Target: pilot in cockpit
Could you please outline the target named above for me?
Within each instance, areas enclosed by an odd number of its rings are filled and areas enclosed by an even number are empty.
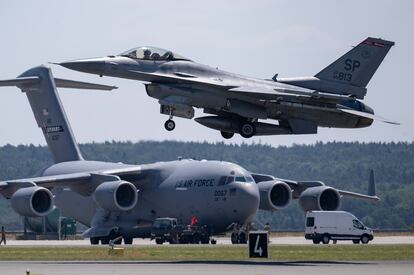
[[[165,60],[172,60],[174,57],[172,52],[170,51],[165,52],[162,56],[162,59]]]
[[[145,49],[143,53],[143,59],[147,59],[146,60],[150,59],[151,53],[152,52],[148,49]]]

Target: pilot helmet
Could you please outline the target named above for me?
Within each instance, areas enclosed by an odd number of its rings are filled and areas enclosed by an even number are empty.
[[[143,53],[144,55],[144,57],[150,57],[151,53],[151,50],[147,49],[144,49]]]

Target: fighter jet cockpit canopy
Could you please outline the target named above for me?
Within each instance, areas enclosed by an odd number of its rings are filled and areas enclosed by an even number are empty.
[[[128,57],[130,58],[143,60],[166,61],[173,61],[182,60],[191,61],[191,60],[178,54],[174,53],[171,51],[159,48],[143,46],[144,47],[139,47],[131,49],[120,54],[122,56]]]

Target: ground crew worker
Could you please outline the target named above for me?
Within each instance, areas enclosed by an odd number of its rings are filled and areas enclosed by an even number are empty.
[[[197,217],[196,216],[192,216],[190,225],[193,226],[199,225],[198,224],[199,222]]]
[[[0,246],[4,241],[4,245],[6,245],[6,236],[4,226],[2,226],[1,229],[1,235]]]
[[[263,230],[268,232],[268,234],[270,234],[271,228],[270,229],[270,224],[267,222],[264,226]]]

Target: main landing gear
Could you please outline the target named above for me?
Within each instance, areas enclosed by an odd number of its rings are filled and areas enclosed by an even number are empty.
[[[240,135],[245,138],[249,138],[253,137],[256,133],[256,129],[255,125],[251,122],[245,122],[241,124],[239,130]]]

